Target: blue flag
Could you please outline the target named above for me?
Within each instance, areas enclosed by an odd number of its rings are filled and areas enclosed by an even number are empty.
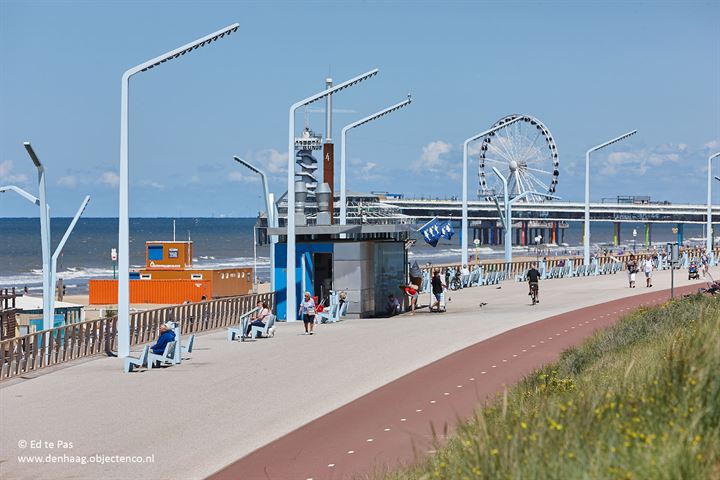
[[[448,240],[450,240],[454,234],[454,231],[450,219],[440,226],[441,236],[442,236]]]
[[[424,225],[418,230],[423,236],[426,242],[435,248],[439,240],[443,235],[441,231],[441,225],[437,218],[433,218],[432,220],[428,222]]]

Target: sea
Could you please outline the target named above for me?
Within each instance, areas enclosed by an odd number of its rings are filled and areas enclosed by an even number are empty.
[[[193,240],[194,266],[204,268],[237,267],[253,267],[257,257],[257,276],[262,281],[268,281],[270,274],[269,246],[257,245],[255,257],[253,245],[254,218],[132,218],[130,222],[130,261],[132,269],[143,267],[145,263],[145,241],[153,240],[188,240]],[[87,293],[89,278],[113,278],[112,248],[116,248],[118,239],[118,218],[81,218],[77,224],[58,259],[58,277],[63,279],[68,294]],[[38,218],[0,218],[0,288],[15,287],[21,289],[27,286],[31,294],[41,293],[42,273],[40,226]],[[428,246],[418,234],[409,251],[410,262],[439,264],[460,262],[459,228],[451,241],[442,239],[435,248]],[[553,255],[581,253],[582,223],[572,222],[565,233],[565,244],[541,247],[541,255]],[[593,245],[607,247],[612,244],[613,224],[600,222],[592,224]],[[621,249],[632,249],[634,245],[632,234],[634,228],[637,232],[636,241],[638,246],[644,241],[644,224],[623,224]],[[655,245],[677,240],[670,224],[655,224],[652,228],[652,240]],[[503,246],[470,247],[471,258],[478,255],[481,260],[503,258]],[[53,218],[51,224],[53,252],[70,223],[71,218]],[[704,234],[703,226],[687,224],[684,230],[686,244],[702,244]],[[514,255],[538,255],[536,247],[518,247],[513,247]]]

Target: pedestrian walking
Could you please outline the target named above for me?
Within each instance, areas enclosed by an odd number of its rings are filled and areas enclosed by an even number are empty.
[[[635,288],[636,276],[638,269],[638,264],[635,255],[631,254],[628,261],[627,260],[626,267],[628,272],[629,288]]]
[[[652,287],[652,275],[654,268],[654,264],[652,258],[648,255],[645,260],[644,267],[644,271],[646,279],[646,288]]]
[[[447,285],[442,281],[439,270],[435,270],[431,283],[432,287],[432,292],[435,299],[434,303],[431,305],[430,310],[440,311],[440,305],[442,297],[443,292]]]
[[[302,319],[304,324],[305,331],[305,335],[313,335],[313,330],[315,319],[316,311],[316,307],[314,299],[311,296],[310,292],[305,292],[303,300],[300,305],[298,312]]]

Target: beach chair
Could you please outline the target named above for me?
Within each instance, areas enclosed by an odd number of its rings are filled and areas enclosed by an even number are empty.
[[[181,341],[181,352],[190,354],[191,352],[192,354],[193,346],[194,346],[195,334],[191,334],[186,344],[183,345]]]
[[[240,316],[240,324],[236,327],[227,327],[227,335],[228,341],[235,341],[236,336],[244,340],[249,320],[249,318],[259,309],[257,307],[244,314]]]
[[[263,335],[268,336],[274,336],[274,325],[276,316],[271,314],[266,317],[265,326],[263,327],[257,326],[253,326],[250,333],[250,338],[256,338],[258,332],[262,338]]]
[[[151,351],[148,352],[147,359],[147,368],[152,370],[153,366],[159,366],[165,363],[175,364],[175,353],[176,341],[172,341],[167,343],[164,350],[162,354],[156,354]]]
[[[470,277],[468,282],[468,286],[477,286],[480,284],[482,269],[479,267],[475,267],[471,272]]]
[[[128,373],[133,371],[134,367],[142,367],[146,363],[150,347],[147,345],[145,345],[139,357],[126,357],[124,360],[124,373]]]
[[[317,312],[315,319],[316,323],[326,323],[335,321],[337,320],[332,320],[337,316],[340,308],[340,305],[336,303],[331,305],[330,307],[322,312]]]

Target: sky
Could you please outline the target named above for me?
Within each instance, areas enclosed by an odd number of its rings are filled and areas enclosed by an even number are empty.
[[[72,216],[86,193],[92,196],[86,217],[117,217],[121,76],[126,69],[238,21],[239,31],[217,42],[133,77],[130,88],[130,216],[159,217],[255,216],[264,206],[258,177],[231,160],[236,154],[266,169],[276,196],[286,191],[288,115],[290,105],[323,89],[328,74],[338,83],[374,68],[381,69],[377,76],[334,96],[333,134],[338,163],[341,126],[412,96],[412,105],[352,131],[348,137],[348,189],[355,191],[388,191],[413,196],[451,197],[461,195],[462,142],[512,113],[537,117],[553,135],[560,161],[557,195],[570,202],[583,200],[585,150],[630,130],[638,129],[637,135],[592,155],[591,200],[620,195],[646,195],[675,203],[705,203],[707,157],[720,149],[720,3],[715,1],[491,2],[450,1],[260,2],[200,1],[0,1],[0,185],[15,184],[37,195],[36,172],[22,145],[30,140],[47,171],[48,201],[55,216]],[[37,216],[37,208],[14,194],[0,194],[0,217]],[[324,134],[323,101],[297,113],[297,134],[305,124]],[[477,191],[479,162],[475,145],[470,166],[470,192]]]

